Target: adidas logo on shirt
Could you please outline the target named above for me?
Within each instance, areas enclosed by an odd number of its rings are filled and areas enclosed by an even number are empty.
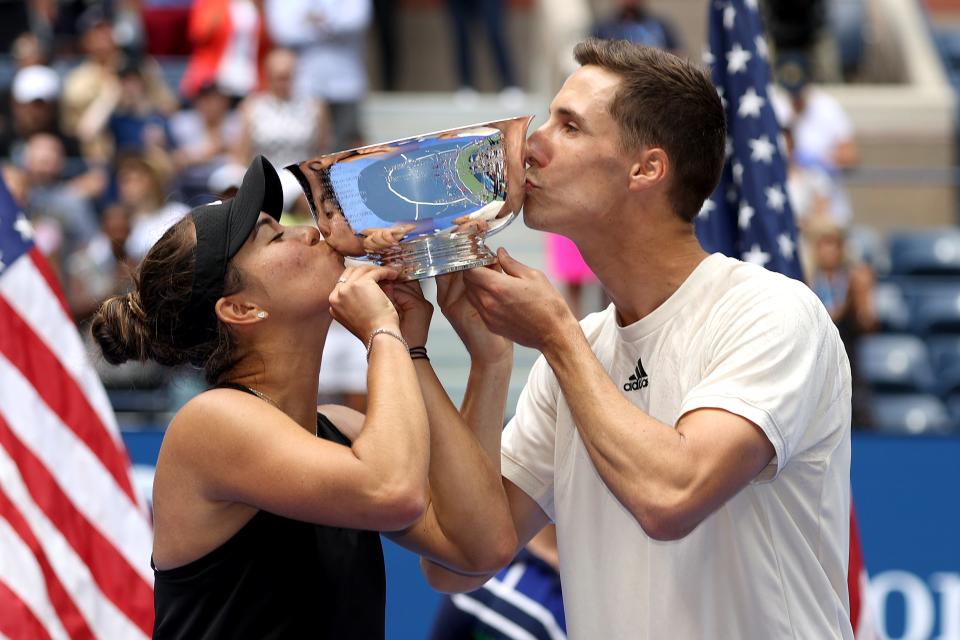
[[[638,358],[634,373],[629,377],[627,382],[623,386],[624,391],[636,391],[647,387],[649,382],[648,376],[643,368],[641,360]]]

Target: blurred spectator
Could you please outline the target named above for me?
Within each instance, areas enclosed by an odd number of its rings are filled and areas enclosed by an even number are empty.
[[[504,31],[504,0],[446,0],[452,20],[455,40],[458,80],[461,91],[472,91],[476,89],[474,74],[474,64],[471,51],[471,22],[477,19],[483,23],[499,75],[500,87],[506,97],[519,96],[519,92],[506,37]]]
[[[362,413],[366,412],[367,388],[366,384],[367,372],[366,350],[363,343],[336,321],[332,321],[324,346],[319,377],[318,404],[342,404]]]
[[[595,24],[593,28],[593,36],[601,39],[624,40],[673,52],[678,54],[682,48],[673,26],[668,20],[649,11],[646,0],[618,0],[618,10],[611,16]]]
[[[29,31],[31,27],[31,10],[38,2],[6,1],[0,3],[0,51],[10,51],[15,40],[24,33]],[[52,3],[52,0],[46,0],[47,3]]]
[[[192,108],[180,111],[171,117],[170,128],[175,148],[173,159],[179,190],[183,201],[192,203],[195,197],[207,191],[208,183],[213,172],[231,161],[230,153],[240,135],[240,117],[232,110],[229,96],[223,93],[214,82],[201,87],[194,98]]]
[[[83,324],[99,306],[107,297],[124,293],[131,287],[131,273],[138,263],[127,253],[126,244],[130,234],[130,213],[123,205],[115,204],[105,209],[101,218],[99,231],[82,247],[66,258],[65,289],[69,306],[76,322]]]
[[[74,252],[93,237],[98,227],[96,213],[91,203],[89,190],[90,182],[86,175],[76,180],[66,181],[63,176],[65,161],[63,146],[58,138],[48,133],[37,133],[30,137],[24,150],[23,165],[25,193],[25,209],[33,222],[44,220],[48,224],[55,224],[59,229],[60,242],[48,247],[48,253],[56,253],[59,258],[54,265],[58,272],[62,274],[64,261]]]
[[[255,154],[261,154],[279,169],[289,164],[309,159],[328,148],[330,127],[326,105],[320,98],[306,94],[294,94],[293,83],[297,62],[296,54],[286,49],[276,49],[269,54],[265,63],[266,77],[266,90],[249,96],[240,104],[241,133],[237,150],[237,163],[246,164]],[[281,176],[288,175],[288,172],[281,172]]]
[[[472,592],[444,598],[431,631],[430,640],[507,640],[520,637],[541,640],[561,640],[566,638],[565,614],[563,606],[555,526],[549,525],[536,535],[511,563],[482,588]],[[530,615],[534,605],[537,615]]]
[[[396,91],[399,62],[401,53],[398,48],[396,5],[396,0],[373,0],[373,6],[379,51],[379,58],[382,86],[387,91]]]
[[[806,269],[811,287],[823,303],[837,327],[847,352],[853,377],[852,422],[854,426],[871,425],[869,389],[858,371],[856,357],[858,342],[861,336],[876,331],[877,319],[873,302],[874,276],[872,269],[867,265],[854,263],[849,257],[846,247],[846,239],[844,230],[826,217],[810,221],[805,230],[805,240],[809,246],[808,264]]]
[[[64,148],[67,155],[74,158],[80,156],[80,147],[78,141],[61,130],[59,123],[60,80],[55,71],[49,67],[38,65],[33,65],[21,69],[15,74],[11,90],[11,125],[0,132],[0,153],[16,161],[20,161],[26,141],[36,133],[47,133],[56,137]]]
[[[583,304],[584,288],[586,284],[596,282],[596,278],[585,261],[573,241],[561,235],[549,233],[546,237],[547,247],[547,265],[550,276],[560,284],[566,299],[575,317],[581,318],[588,313]]]
[[[48,65],[49,61],[48,51],[44,45],[36,35],[30,32],[26,32],[21,34],[14,40],[10,50],[13,57],[17,69],[21,69],[25,67],[37,65]]]
[[[194,99],[202,87],[217,84],[226,94],[238,98],[244,96],[262,86],[262,63],[270,47],[263,15],[263,0],[196,0],[192,6],[189,21],[189,36],[193,50],[179,90],[186,99]]]
[[[333,132],[332,148],[338,151],[363,144],[359,107],[367,91],[367,78],[364,58],[365,46],[365,34],[371,19],[371,0],[264,0],[269,32],[276,44],[298,52],[299,58],[293,83],[293,96],[308,96],[321,99],[328,104]]]
[[[826,174],[833,186],[828,209],[835,221],[842,226],[850,222],[852,215],[850,204],[842,185],[842,172],[855,166],[858,162],[858,151],[851,122],[837,100],[809,82],[810,76],[809,62],[804,55],[785,55],[778,59],[778,79],[783,91],[773,92],[772,101],[782,128],[791,130],[792,148],[789,159],[799,168],[812,173]]]
[[[171,225],[177,222],[189,209],[186,205],[173,201],[167,201],[165,196],[168,186],[169,174],[167,168],[148,156],[135,154],[125,154],[120,157],[117,164],[117,180],[119,203],[131,212],[131,233],[127,243],[127,253],[135,260],[140,261],[149,249]]]
[[[89,106],[77,126],[78,134],[85,143],[91,143],[107,132],[114,154],[132,151],[140,153],[149,153],[158,158],[165,155],[172,145],[172,139],[167,118],[152,100],[143,74],[139,67],[131,63],[120,69],[115,80],[108,80],[103,83],[100,94]]]
[[[141,59],[139,64],[128,60],[115,41],[112,23],[103,8],[93,4],[81,17],[79,21],[82,48],[85,55],[84,61],[66,75],[64,86],[62,122],[65,131],[72,135],[76,133],[81,119],[93,103],[105,93],[114,92],[119,84],[118,72],[122,67],[139,69],[148,101],[157,112],[167,115],[173,113],[179,106],[176,99],[165,84],[159,66],[151,59]],[[111,155],[103,137],[85,143],[85,153],[87,157],[107,161]]]

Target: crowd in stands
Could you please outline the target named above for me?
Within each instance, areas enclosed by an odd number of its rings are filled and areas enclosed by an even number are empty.
[[[10,52],[2,61],[0,133],[4,181],[31,219],[37,243],[61,279],[70,310],[82,330],[100,302],[131,287],[131,271],[162,233],[194,206],[232,195],[252,155],[263,154],[278,168],[331,150],[362,144],[358,106],[367,90],[363,43],[372,16],[369,0],[342,2],[294,2],[290,0],[202,0],[166,3],[160,12],[173,6],[183,16],[189,57],[163,59],[164,65],[148,54],[151,2],[49,2],[3,3],[0,19],[10,19],[0,34],[0,49]],[[94,358],[116,408],[174,410],[178,393],[184,400],[199,389],[200,380],[187,371],[173,381],[151,364],[111,367]],[[307,214],[298,184],[286,171],[285,205],[292,214]]]
[[[365,0],[119,0],[110,2],[38,1],[0,4],[0,86],[0,149],[5,183],[31,217],[37,242],[62,280],[71,311],[81,328],[102,299],[127,290],[130,271],[164,230],[192,207],[231,194],[253,154],[264,154],[277,168],[328,151],[362,145],[360,106],[369,88],[366,67],[367,31],[375,29],[382,88],[396,88],[399,59],[395,3]],[[778,15],[769,16],[779,90],[773,100],[789,151],[788,192],[800,226],[807,279],[831,312],[847,344],[855,375],[854,425],[922,432],[960,429],[960,340],[952,334],[960,325],[960,296],[947,277],[960,272],[950,257],[960,244],[952,235],[934,237],[920,250],[946,259],[918,266],[906,258],[913,236],[893,240],[889,247],[855,221],[842,179],[858,162],[854,130],[839,105],[811,81],[823,77],[814,46],[777,27]],[[487,36],[502,96],[513,100],[520,93],[517,69],[504,32],[504,0],[449,1],[443,4],[451,24],[452,65],[460,95],[474,90],[472,37]],[[639,0],[619,0],[582,27],[583,35],[623,38],[689,55],[674,24]],[[149,365],[109,368],[100,369],[117,407],[170,406],[178,393],[190,396],[200,383],[188,376],[174,385]],[[553,237],[548,245],[548,264],[581,316],[592,310],[581,294],[593,278],[569,240]],[[363,355],[337,344],[351,338],[333,331],[330,350],[339,370],[356,369],[350,389],[324,389],[363,408]],[[285,206],[293,215],[308,215],[297,183],[284,171]],[[180,30],[163,22],[172,12],[183,17]],[[158,389],[167,394],[163,402],[143,393]],[[151,57],[152,52],[187,54],[181,57]]]

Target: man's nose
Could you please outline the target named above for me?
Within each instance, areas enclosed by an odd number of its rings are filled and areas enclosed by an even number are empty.
[[[524,161],[527,166],[543,166],[545,158],[543,147],[543,135],[542,131],[543,125],[532,133],[526,141],[525,150],[525,156]]]

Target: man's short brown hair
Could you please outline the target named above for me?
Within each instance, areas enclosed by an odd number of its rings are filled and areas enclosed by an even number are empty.
[[[667,194],[675,213],[690,223],[695,219],[703,203],[717,185],[724,164],[726,128],[723,106],[708,74],[699,67],[665,51],[620,40],[587,39],[575,46],[574,55],[579,64],[599,66],[623,78],[609,106],[609,111],[618,124],[622,134],[621,147],[626,151],[655,147],[664,149],[670,159],[674,174]]]

